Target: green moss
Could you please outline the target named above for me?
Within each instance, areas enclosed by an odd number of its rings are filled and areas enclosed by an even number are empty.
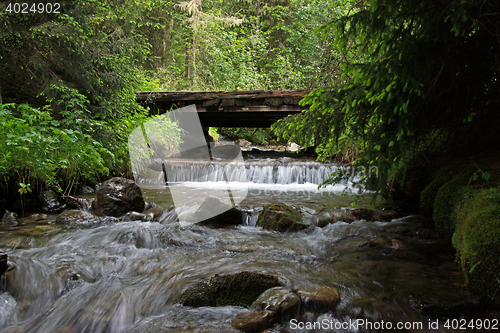
[[[474,171],[472,168],[467,168],[440,187],[435,196],[433,208],[433,218],[435,222],[436,228],[440,233],[450,238],[455,229],[456,223],[456,213],[467,194],[472,188],[468,186],[471,176]]]
[[[449,168],[442,168],[434,175],[431,181],[420,194],[420,210],[422,214],[427,217],[432,217],[433,213],[434,200],[439,189],[441,187],[446,183],[451,180],[452,176],[451,176]]]
[[[276,277],[270,275],[246,271],[240,273],[225,275],[224,276],[216,275],[209,280],[201,282],[193,286],[184,292],[179,302],[185,306],[199,307],[204,306],[225,306],[229,305],[236,306],[250,306],[257,298],[261,294],[268,289],[282,285]]]
[[[300,212],[293,208],[282,203],[276,202],[265,206],[260,214],[256,225],[268,230],[273,230],[282,232],[291,231],[300,231],[308,227],[302,222],[302,218]]]
[[[471,291],[488,297],[494,301],[497,305],[500,305],[500,198],[500,191],[497,187],[485,190],[478,190],[466,199],[456,215],[457,219],[457,228],[453,236],[453,244],[457,250],[457,255]]]

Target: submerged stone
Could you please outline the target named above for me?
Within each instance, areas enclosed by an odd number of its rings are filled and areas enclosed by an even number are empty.
[[[300,212],[293,208],[289,206],[279,202],[275,202],[264,207],[262,211],[259,213],[259,217],[256,225],[268,230],[272,230],[281,232],[292,231],[299,231],[307,228],[308,226],[302,222],[302,218]]]
[[[259,311],[255,310],[253,311],[246,311],[238,313],[232,322],[232,326],[237,329],[242,330],[245,332],[251,332],[260,331],[270,327],[275,321],[278,315],[273,311],[267,310],[263,310]]]
[[[145,205],[140,187],[131,180],[119,177],[115,177],[104,182],[97,191],[97,199],[93,202],[94,214],[101,216],[112,216],[119,217],[130,211],[143,212]]]
[[[271,288],[282,285],[277,277],[260,273],[244,271],[239,273],[226,275],[216,275],[206,281],[201,282],[187,289],[182,295],[179,302],[185,306],[199,307],[204,306],[224,306],[228,305],[239,306],[250,306],[259,295]]]

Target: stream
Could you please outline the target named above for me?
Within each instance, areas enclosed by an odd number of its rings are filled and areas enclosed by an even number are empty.
[[[286,158],[246,158],[245,165],[233,166],[233,178],[192,181],[197,166],[179,166],[179,178],[172,185],[188,192],[191,188],[206,195],[230,183],[232,188],[245,189],[246,197],[237,205],[246,212],[240,224],[234,227],[215,229],[194,225],[181,225],[172,213],[173,203],[169,188],[162,183],[162,173],[152,173],[139,181],[145,201],[161,206],[163,213],[153,222],[134,221],[79,228],[54,224],[55,215],[37,222],[21,221],[18,225],[0,228],[0,246],[15,268],[6,273],[4,285],[7,291],[0,293],[0,332],[100,333],[193,332],[239,332],[231,326],[232,319],[245,308],[236,306],[192,308],[177,304],[181,294],[189,287],[212,276],[249,271],[265,273],[276,276],[292,289],[313,286],[333,286],[340,290],[341,300],[337,307],[316,315],[311,322],[332,324],[314,328],[307,327],[303,314],[297,313],[294,322],[280,322],[274,332],[466,332],[452,325],[452,320],[495,320],[497,314],[486,309],[466,290],[461,272],[455,263],[453,249],[432,233],[433,223],[419,216],[403,216],[388,222],[358,220],[351,223],[337,221],[318,228],[318,222],[347,210],[353,200],[353,195],[342,196],[343,191],[352,187],[349,183],[318,189],[318,185],[329,176],[336,165]],[[310,228],[300,232],[280,233],[256,227],[257,215],[263,206],[277,200],[299,209]],[[390,330],[379,327],[347,327],[340,324],[360,318],[376,323],[406,323],[406,328]],[[359,207],[371,207],[371,195],[357,201]],[[177,215],[192,212],[191,208],[177,204]],[[241,174],[247,174],[242,182]]]

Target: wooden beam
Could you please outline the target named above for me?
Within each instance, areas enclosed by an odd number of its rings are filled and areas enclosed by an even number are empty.
[[[307,89],[303,89],[299,90],[258,90],[236,91],[164,91],[154,92],[140,91],[136,92],[138,101],[145,101],[149,100],[154,101],[188,101],[218,99],[254,99],[277,98],[301,98],[313,90]]]

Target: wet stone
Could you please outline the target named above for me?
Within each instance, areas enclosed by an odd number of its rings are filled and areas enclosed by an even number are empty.
[[[0,221],[0,225],[16,225],[18,224],[17,219],[17,214],[12,212],[6,211],[5,212]]]
[[[56,217],[55,223],[60,224],[74,226],[89,226],[94,225],[102,221],[96,216],[88,212],[80,210],[68,210],[63,212]]]
[[[62,204],[58,201],[58,196],[54,191],[50,190],[48,191],[44,191],[41,193],[42,209],[47,212],[52,212],[56,211],[61,208]]]
[[[407,233],[409,230],[410,232],[410,227],[408,225],[400,224],[393,224],[391,225],[387,225],[380,228],[381,231],[393,233],[402,233],[400,234]]]
[[[258,311],[254,310],[255,311],[247,311],[238,313],[232,322],[232,326],[237,329],[241,330],[245,332],[253,332],[263,330],[272,326],[275,321],[278,315],[273,311],[265,310]]]
[[[91,208],[92,203],[94,200],[93,198],[89,199],[81,198],[76,198],[72,196],[63,196],[61,200],[65,202],[66,206],[65,208],[68,209],[81,209],[86,210]]]
[[[263,209],[259,214],[257,225],[263,228],[268,230],[272,230],[281,232],[294,231],[299,231],[307,228],[308,226],[302,222],[302,217],[300,213],[295,209],[287,205],[277,202],[273,203],[268,205],[263,208]]]
[[[29,216],[24,220],[27,222],[35,222],[48,219],[48,215],[46,214],[42,214],[36,213]]]
[[[405,243],[400,240],[396,239],[391,239],[391,246],[394,248],[398,249],[405,248]]]
[[[110,216],[119,217],[130,211],[143,212],[145,205],[140,187],[131,180],[119,177],[115,177],[104,182],[97,191],[97,196],[93,204],[95,214],[101,216]]]
[[[287,314],[295,310],[298,306],[300,302],[300,298],[294,293],[285,288],[280,287],[276,287],[268,290],[265,292],[252,304],[251,309],[254,310],[268,310],[276,312],[282,315]]]
[[[361,244],[360,247],[368,245],[368,246],[372,247],[377,246],[381,246],[388,245],[392,242],[388,239],[382,238],[372,238],[366,243]]]
[[[138,221],[145,222],[149,222],[153,220],[154,216],[153,214],[146,214],[135,212],[129,212],[127,213],[121,217],[121,221],[123,222]]]
[[[350,211],[353,216],[357,219],[360,219],[368,221],[390,221],[395,218],[396,218],[398,214],[394,211],[388,210],[374,210],[363,208],[355,208]]]
[[[224,306],[228,305],[241,306],[250,306],[260,294],[269,289],[283,284],[275,277],[270,275],[253,272],[240,272],[240,273],[224,275],[216,275],[206,281],[201,282],[187,289],[181,296],[180,303],[186,306],[198,307],[205,306]]]
[[[339,302],[341,297],[340,293],[337,288],[333,287],[323,286],[317,287],[307,287],[299,289],[297,292],[306,308],[320,309],[323,308],[333,309]]]

